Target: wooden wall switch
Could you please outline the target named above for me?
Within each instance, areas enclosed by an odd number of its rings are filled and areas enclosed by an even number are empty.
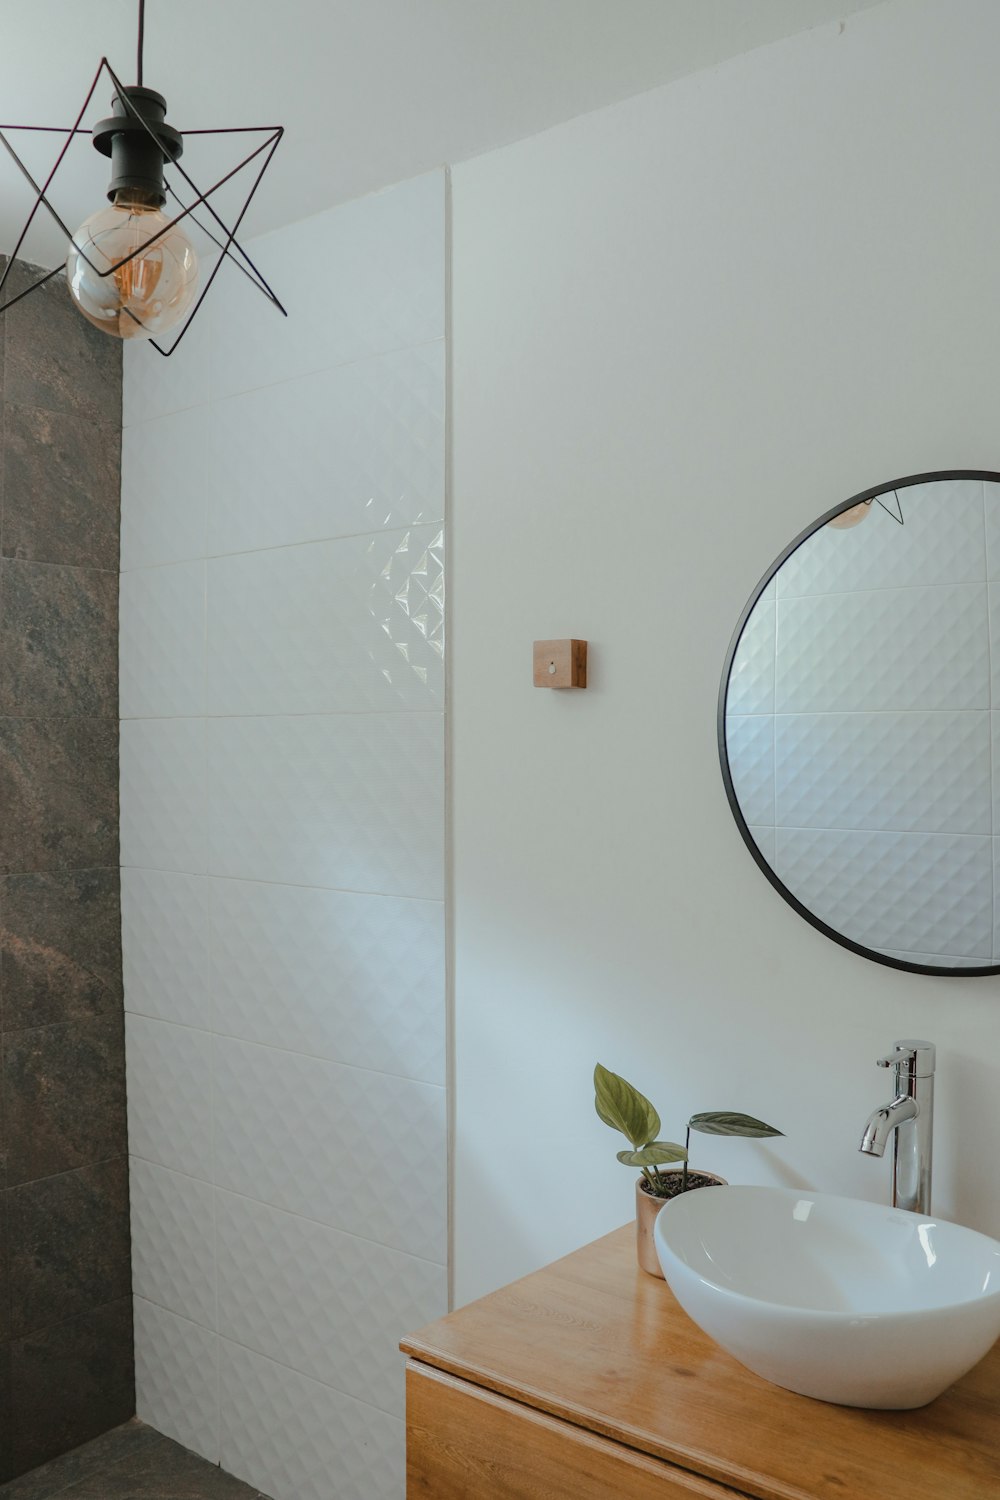
[[[533,679],[535,687],[562,688],[585,688],[587,684],[587,641],[568,639],[549,641],[535,641],[533,647]]]

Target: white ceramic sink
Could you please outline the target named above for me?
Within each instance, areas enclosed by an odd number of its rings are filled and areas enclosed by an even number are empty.
[[[702,1329],[752,1371],[781,1386],[828,1402],[865,1407],[903,1409],[924,1406],[979,1361],[1000,1334],[1000,1242],[961,1226],[854,1199],[777,1188],[732,1186],[691,1191],[667,1202],[655,1221],[654,1241],[666,1280],[683,1308]]]

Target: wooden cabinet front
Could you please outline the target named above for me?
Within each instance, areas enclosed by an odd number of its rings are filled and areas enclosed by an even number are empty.
[[[412,1361],[407,1369],[407,1500],[603,1500],[627,1496],[631,1500],[735,1500],[735,1492],[520,1404]]]

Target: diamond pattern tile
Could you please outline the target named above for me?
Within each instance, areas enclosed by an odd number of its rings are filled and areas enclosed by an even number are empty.
[[[228,1341],[222,1341],[220,1366],[221,1466],[280,1500],[403,1500],[405,1489],[405,1431],[403,1421]]]
[[[778,600],[775,706],[778,713],[897,710],[988,709],[990,688],[986,584],[932,588],[912,588]]]
[[[444,1267],[242,1198],[220,1192],[218,1202],[219,1284],[219,1332],[225,1337],[293,1367],[301,1373],[404,1417],[404,1367],[398,1349],[400,1337],[447,1312],[447,1275]]]
[[[119,663],[120,671],[120,715],[121,719],[201,715],[205,707],[205,620],[206,562],[194,561],[122,573],[120,583]]]
[[[445,496],[444,173],[438,172],[267,236],[252,251],[290,308],[287,321],[265,306],[238,275],[222,275],[180,351],[168,362],[128,349],[122,537],[122,859],[139,1411],[161,1430],[283,1500],[401,1500],[405,1489],[399,1334],[444,1311],[446,1238],[443,884],[443,521]],[[371,1141],[392,1141],[392,1190],[371,1162]],[[315,251],[324,268],[322,296],[299,273]]]
[[[136,1357],[136,1412],[141,1420],[212,1462],[219,1463],[219,1342],[216,1334],[139,1297],[134,1298]]]
[[[401,350],[246,393],[217,403],[212,410],[213,436],[208,533],[208,555],[288,545],[442,520],[444,513],[445,352],[443,339],[420,347]]]
[[[214,1043],[215,1140],[216,1182],[221,1187],[440,1264],[446,1256],[445,1094],[441,1088],[216,1036]],[[392,1186],[387,1192],[385,1173],[369,1147],[373,1141],[392,1141]]]
[[[993,943],[992,838],[969,836],[777,828],[774,870],[799,900],[827,924],[858,942],[879,950],[927,951],[990,958]]]
[[[203,873],[207,865],[205,781],[205,724],[201,719],[124,720],[121,725],[120,753],[121,865]]]
[[[209,1029],[209,880],[177,872],[128,868],[121,871],[123,970],[126,1010],[178,1024]]]
[[[397,713],[209,720],[207,726],[211,856],[211,873],[290,884],[302,884],[439,899],[443,896],[443,727],[440,713]]]
[[[134,1294],[214,1331],[216,1327],[216,1265],[214,1231],[215,1209],[213,1187],[133,1156],[130,1163],[130,1190]]]
[[[123,570],[203,557],[206,550],[206,499],[213,487],[211,464],[213,421],[211,409],[205,404],[124,428],[122,444],[121,509],[121,566]],[[143,364],[159,363],[159,357],[145,349]],[[125,350],[126,365],[131,372],[130,349]],[[127,377],[124,390],[127,402],[131,381]]]
[[[233,1037],[438,1084],[444,1084],[444,923],[442,903],[243,881],[213,880],[210,884],[212,940],[211,981],[215,1029]]]
[[[978,967],[992,960],[979,957],[966,957],[958,955],[941,954],[885,949],[881,951],[888,956],[915,964],[922,964],[938,968],[959,968]]]
[[[774,712],[775,655],[775,601],[763,598],[756,604],[744,627],[733,661],[728,686],[726,704],[727,715],[767,714]]]
[[[788,826],[982,834],[992,834],[990,716],[989,712],[903,713],[842,713],[784,715],[775,718],[775,823]]]
[[[297,714],[434,708],[443,706],[443,535],[439,525],[212,559],[208,566],[208,694],[214,715]]]
[[[748,716],[726,715],[726,744],[733,787],[744,818],[748,824],[773,824],[775,820],[775,718],[771,713]]]
[[[210,1037],[205,1033],[131,1014],[126,1016],[126,1050],[129,1146],[131,1154],[208,1182],[212,1180],[211,1056]]]
[[[993,482],[986,482],[983,486],[985,503],[987,568],[986,575],[989,580],[1000,580],[1000,485]]]
[[[233,267],[223,267],[213,289],[215,325],[226,334],[211,343],[211,379],[213,400],[408,346],[420,345],[444,337],[444,173],[436,172],[325,212],[255,240],[254,258],[285,304],[289,315],[284,319],[259,306],[260,296]],[[302,275],[303,265],[323,266],[320,295],[315,277]]]
[[[984,531],[984,485],[979,481],[943,481],[899,490],[905,525],[901,526],[874,503],[863,523],[844,531],[825,526],[812,534],[783,565],[777,577],[779,599],[793,596],[980,582],[985,578]],[[890,492],[885,503],[892,509],[896,503]]]

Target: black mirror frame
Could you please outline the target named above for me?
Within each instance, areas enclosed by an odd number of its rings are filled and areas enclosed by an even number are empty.
[[[912,475],[870,488],[833,507],[806,528],[787,546],[758,583],[740,616],[725,658],[718,701],[717,732],[721,769],[728,802],[741,835],[756,863],[771,884],[789,905],[812,926],[835,942],[862,957],[894,969],[940,977],[973,978],[1000,974],[1000,961],[988,965],[955,967],[921,965],[894,958],[858,943],[828,925],[803,904],[783,882],[768,862],[757,844],[743,815],[735,792],[726,743],[726,702],[733,663],[744,628],[761,595],[786,561],[806,541],[832,519],[855,506],[897,490],[932,482],[976,480],[1000,484],[1000,472],[975,469],[953,469]]]

